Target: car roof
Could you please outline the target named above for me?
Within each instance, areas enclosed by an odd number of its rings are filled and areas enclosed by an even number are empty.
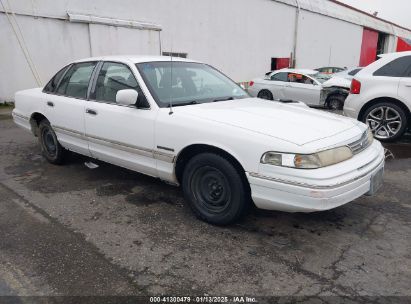
[[[294,73],[301,74],[306,74],[310,75],[311,74],[315,74],[319,73],[318,71],[310,69],[296,69],[284,68],[284,69],[273,71],[273,73],[284,72]]]
[[[378,57],[383,58],[389,58],[387,57],[395,58],[400,57],[409,56],[411,55],[411,51],[405,51],[403,52],[395,52],[391,53],[379,54]]]
[[[152,62],[171,61],[171,57],[169,56],[161,56],[139,55],[111,55],[109,56],[103,56],[86,58],[74,61],[73,63],[81,62],[94,61],[113,61],[128,62],[137,63],[148,62]],[[177,57],[172,57],[173,62],[192,62],[201,63],[199,62],[194,60]]]
[[[336,69],[345,69],[342,67],[330,66],[326,66],[324,67],[320,67],[316,69],[331,69],[329,68]]]

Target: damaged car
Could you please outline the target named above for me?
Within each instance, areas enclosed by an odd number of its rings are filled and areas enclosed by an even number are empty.
[[[311,106],[317,106],[326,107],[332,109],[342,109],[345,99],[349,92],[351,82],[343,77],[332,77],[329,75],[320,73],[314,70],[298,69],[282,69],[266,74],[265,78],[252,80],[249,84],[248,92],[253,96],[270,100],[290,100],[299,101]]]
[[[363,68],[359,67],[353,67],[338,73],[335,73],[332,78],[322,84],[322,88],[320,98],[320,105],[328,107],[330,109],[336,110],[340,110],[343,108],[345,100],[349,93],[351,85],[351,81],[356,74]]]

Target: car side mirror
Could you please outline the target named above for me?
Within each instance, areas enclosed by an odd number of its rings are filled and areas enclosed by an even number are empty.
[[[138,92],[136,90],[130,89],[125,89],[123,90],[119,90],[116,94],[116,102],[119,104],[128,106],[129,105],[135,105],[137,101],[138,96]]]

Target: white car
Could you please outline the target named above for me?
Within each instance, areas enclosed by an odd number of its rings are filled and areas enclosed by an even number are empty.
[[[50,163],[61,164],[68,150],[159,178],[169,183],[181,185],[186,199],[198,217],[212,224],[229,224],[245,213],[252,200],[258,208],[298,212],[309,212],[331,209],[349,202],[364,194],[373,194],[381,184],[384,165],[384,152],[380,143],[372,138],[365,124],[352,119],[303,107],[252,98],[238,85],[209,65],[180,58],[172,61],[167,57],[134,57],[119,56],[86,59],[72,63],[58,72],[45,87],[16,92],[13,115],[15,122],[37,135],[45,157]]]
[[[344,110],[344,114],[368,124],[377,139],[384,141],[392,141],[401,137],[410,125],[411,121],[411,52],[383,54],[380,59],[366,67],[358,73],[352,81],[350,94],[345,103]]]
[[[350,67],[352,68],[347,68],[346,70],[336,73],[331,76],[334,78],[344,78],[350,80],[352,80],[356,74],[362,70],[364,68],[362,67]]]
[[[303,102],[311,106],[325,106],[332,109],[341,109],[345,99],[348,94],[350,85],[350,81],[342,78],[337,83],[331,82],[331,75],[322,74],[315,70],[297,69],[283,69],[267,73],[263,79],[255,79],[250,82],[248,92],[253,96],[270,100],[291,100]]]

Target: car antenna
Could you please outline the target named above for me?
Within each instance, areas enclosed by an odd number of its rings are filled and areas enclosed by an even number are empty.
[[[171,72],[170,73],[170,92],[169,109],[170,109],[169,114],[170,115],[174,114],[173,113],[172,102],[172,96],[173,90],[172,92],[173,78],[173,48],[171,45],[170,60],[171,60],[170,67]]]

